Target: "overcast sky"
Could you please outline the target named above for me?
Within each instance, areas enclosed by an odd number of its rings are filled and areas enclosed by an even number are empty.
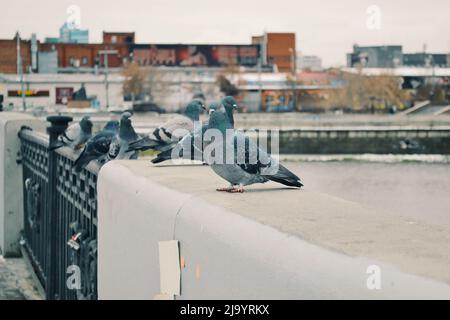
[[[89,29],[90,42],[101,42],[102,31],[136,31],[136,42],[169,43],[226,43],[243,44],[250,43],[251,35],[260,34],[265,30],[269,32],[296,32],[297,48],[305,54],[317,55],[321,56],[326,66],[345,64],[345,54],[351,50],[353,43],[363,45],[402,44],[405,51],[421,51],[426,42],[428,51],[445,52],[450,51],[450,0],[306,0],[228,0],[224,1],[204,0],[128,0],[124,1],[104,0],[16,0],[3,3],[0,16],[0,38],[11,38],[18,29],[23,36],[28,38],[34,31],[41,40],[48,36],[57,36],[59,28],[69,15],[65,12],[70,5],[77,5],[81,10],[81,27]],[[380,20],[373,11],[366,13],[371,4],[380,9]]]

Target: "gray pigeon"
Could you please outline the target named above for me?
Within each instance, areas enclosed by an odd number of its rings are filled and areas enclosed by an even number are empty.
[[[184,136],[177,144],[166,150],[158,154],[156,158],[152,159],[152,163],[156,164],[172,159],[172,152],[178,152],[178,157],[183,159],[198,160],[202,160],[203,142],[203,136],[208,128],[208,121],[201,126],[197,128],[192,132],[188,135]],[[209,106],[209,112],[211,112],[219,109],[223,106],[228,117],[230,123],[233,128],[234,126],[234,120],[233,113],[238,107],[236,102],[233,97],[227,96],[220,102],[212,102]],[[186,148],[190,145],[191,150],[190,155],[183,154],[183,147]]]
[[[182,138],[179,132],[175,131],[178,129],[184,129],[184,134],[186,131],[191,132],[194,127],[194,121],[199,121],[199,114],[205,109],[203,103],[198,100],[193,100],[188,105],[183,115],[175,115],[162,125],[154,130],[151,134],[130,144],[130,151],[135,150],[144,151],[150,149],[162,151],[168,148]]]
[[[229,121],[230,122],[232,127],[234,128],[234,121],[233,112],[238,109],[238,106],[236,100],[231,96],[226,96],[226,97],[222,99],[222,104],[224,105]]]
[[[209,154],[205,154],[205,160],[210,165],[214,172],[224,179],[230,182],[230,187],[216,189],[217,191],[238,192],[244,192],[244,186],[256,183],[264,183],[268,181],[274,181],[288,186],[301,188],[303,185],[300,178],[279,163],[264,151],[257,146],[255,142],[246,136],[241,132],[234,130],[224,109],[220,109],[212,112],[210,116],[208,129],[214,129],[219,130],[223,137],[223,141],[215,143],[214,151],[223,152],[221,160],[216,153],[216,159],[212,159]],[[231,162],[227,161],[226,150],[235,150],[231,158]],[[232,130],[231,140],[227,135],[227,130]]]
[[[83,116],[79,123],[75,123],[71,125],[60,135],[56,141],[49,146],[49,150],[51,151],[59,148],[65,146],[69,147],[75,150],[80,149],[92,135],[92,129],[93,125],[88,116]]]
[[[119,121],[109,121],[101,131],[97,133],[88,140],[85,145],[82,151],[74,163],[73,166],[78,173],[81,169],[87,165],[90,161],[95,160],[100,160],[104,159],[109,151],[111,142],[112,142],[119,130]]]
[[[138,135],[135,131],[132,125],[130,118],[132,116],[130,112],[125,112],[121,115],[119,131],[111,142],[109,150],[107,155],[105,159],[105,162],[116,159],[137,159],[139,151],[128,151],[130,143],[134,142],[139,139]]]

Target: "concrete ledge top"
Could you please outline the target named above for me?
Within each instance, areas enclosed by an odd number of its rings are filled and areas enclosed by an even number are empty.
[[[198,165],[154,165],[144,159],[135,161],[114,161],[114,165],[125,167],[132,175],[149,180],[162,186],[190,195],[190,199],[195,198],[223,208],[265,225],[270,226],[286,234],[298,237],[308,242],[351,257],[364,257],[392,265],[404,272],[418,275],[444,282],[450,283],[450,228],[444,226],[432,225],[377,210],[325,194],[308,191],[308,182],[305,181],[306,187],[301,190],[288,188],[272,182],[246,187],[246,192],[242,194],[231,194],[214,191],[217,187],[226,186],[227,182],[216,176],[208,166]]]
[[[16,112],[0,112],[0,121],[2,122],[20,120],[38,120],[38,119],[29,114],[22,113]]]

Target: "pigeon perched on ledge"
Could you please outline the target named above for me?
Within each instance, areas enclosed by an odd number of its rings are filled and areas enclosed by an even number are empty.
[[[101,131],[97,133],[88,140],[85,145],[82,151],[74,163],[73,166],[77,172],[81,171],[90,161],[94,160],[98,160],[100,161],[104,159],[109,151],[111,142],[112,142],[119,130],[119,121],[109,121]]]
[[[168,148],[179,140],[187,132],[192,132],[194,125],[194,121],[199,121],[199,114],[205,109],[202,102],[198,100],[192,100],[187,106],[183,115],[175,115],[162,125],[154,130],[151,134],[130,144],[130,147],[128,151],[143,151],[151,149],[161,151]]]
[[[214,151],[222,152],[222,157],[216,157],[219,155],[214,153],[214,159],[206,151],[206,147],[204,156],[206,161],[215,173],[230,183],[230,187],[222,188],[218,188],[217,191],[236,192],[244,192],[244,186],[259,183],[264,183],[268,181],[273,181],[287,186],[301,188],[303,185],[299,177],[280,164],[268,154],[257,146],[255,142],[241,132],[234,130],[224,109],[213,111],[210,115],[208,130],[213,129],[219,130],[223,138],[220,142],[214,141]],[[227,158],[227,150],[234,150],[231,164]],[[227,130],[232,130],[231,135],[227,134]]]
[[[191,160],[202,160],[203,144],[203,136],[208,128],[208,121],[202,125],[202,127],[195,128],[193,132],[183,137],[177,144],[175,144],[168,149],[158,154],[156,158],[152,159],[152,163],[157,164],[172,159],[173,152],[177,153],[177,158]],[[233,111],[238,109],[237,103],[233,97],[227,96],[220,102],[212,102],[209,106],[209,113],[224,107],[227,116],[232,127],[234,127],[234,120]],[[183,147],[187,147],[190,145],[191,150],[190,155],[183,154]]]
[[[134,142],[139,139],[139,135],[135,131],[132,125],[130,118],[132,115],[128,112],[124,112],[121,116],[119,130],[112,141],[107,156],[106,154],[105,162],[116,159],[137,159],[139,151],[128,151],[130,143]]]
[[[58,138],[58,139],[49,146],[49,151],[55,150],[61,147],[66,146],[71,148],[75,150],[80,149],[92,135],[92,130],[93,124],[90,120],[90,116],[85,116],[77,123],[71,124]]]

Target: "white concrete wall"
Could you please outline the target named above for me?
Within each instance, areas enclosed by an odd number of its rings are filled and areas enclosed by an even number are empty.
[[[20,143],[18,135],[21,126],[25,125],[33,128],[37,130],[44,130],[45,122],[36,119],[31,116],[17,113],[0,112],[0,250],[4,256],[15,256],[20,254],[20,245],[19,247],[20,232],[23,227],[23,194],[22,171],[22,166],[16,162],[20,148]]]
[[[114,161],[105,165],[100,172],[98,182],[98,293],[100,299],[152,299],[160,293],[160,279],[158,241],[178,240],[180,244],[180,259],[186,264],[181,270],[181,294],[175,299],[313,299],[432,298],[450,298],[450,285],[401,272],[391,265],[362,257],[352,257],[324,249],[274,227],[253,220],[226,208],[244,206],[245,193],[229,199],[235,203],[226,205],[226,194],[222,194],[221,204],[204,199],[218,199],[219,195],[211,188],[215,183],[206,172],[189,176],[189,166],[185,167],[182,175],[179,168],[153,167],[145,161]],[[369,290],[367,286],[367,267],[374,264],[382,269],[382,290]],[[267,193],[263,194],[264,210],[278,216],[283,208],[268,208]],[[347,204],[330,198],[330,206]],[[296,197],[296,193],[287,191],[283,196]],[[347,208],[333,208],[339,213]],[[354,210],[353,205],[349,204],[347,210]]]
[[[80,74],[24,74],[25,89],[33,90],[49,90],[49,97],[26,97],[26,103],[28,108],[39,107],[47,107],[56,105],[56,88],[61,87],[71,87],[75,91],[81,88],[81,84],[84,83],[86,90],[88,96],[96,96],[100,103],[101,107],[105,107],[106,103],[106,92],[104,80],[104,75]],[[5,97],[4,105],[5,109],[11,103],[18,108],[22,106],[22,97],[8,97],[7,90],[20,90],[21,86],[19,77],[15,75],[0,74],[0,91]],[[122,91],[122,79],[120,75],[112,73],[109,77],[109,102],[111,107],[120,107],[124,103]]]

